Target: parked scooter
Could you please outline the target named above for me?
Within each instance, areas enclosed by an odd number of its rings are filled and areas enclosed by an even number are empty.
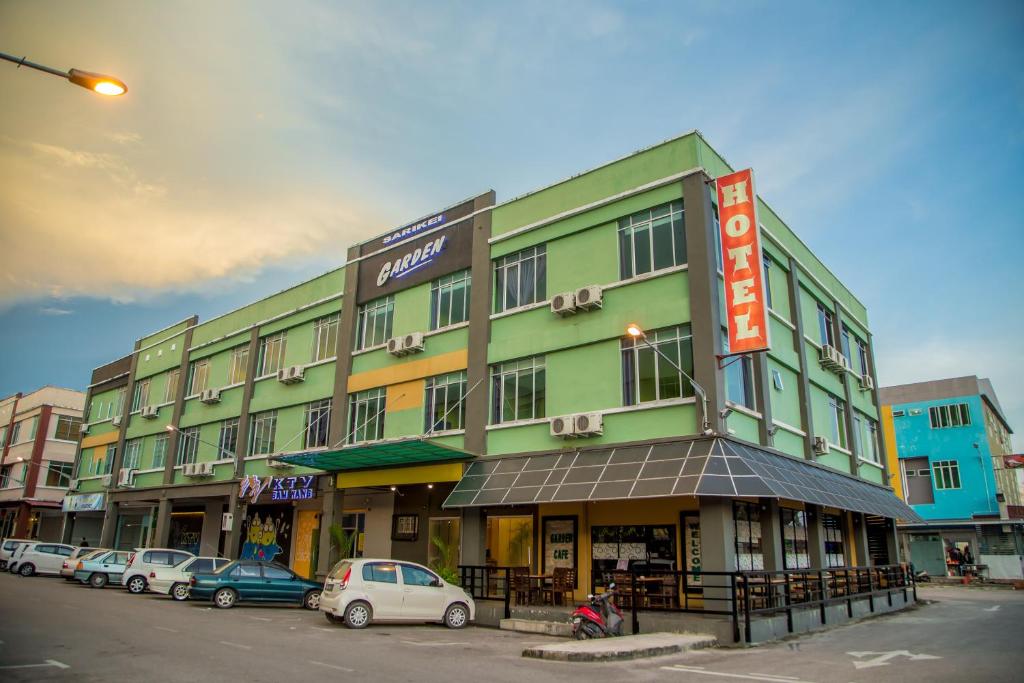
[[[613,582],[602,595],[587,595],[588,603],[577,607],[571,618],[573,638],[577,640],[623,636],[623,617],[621,611],[614,601],[616,594],[616,587]]]
[[[914,579],[916,583],[926,583],[931,581],[931,578],[927,572],[927,571],[922,569],[918,571],[914,574]]]

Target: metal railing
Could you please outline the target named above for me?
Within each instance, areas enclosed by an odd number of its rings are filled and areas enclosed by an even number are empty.
[[[502,600],[504,604],[504,618],[511,618],[511,579],[512,567],[506,566],[476,565],[458,565],[461,587],[475,600],[487,599],[492,600]]]

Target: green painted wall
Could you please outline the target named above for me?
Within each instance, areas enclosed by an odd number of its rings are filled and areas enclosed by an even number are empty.
[[[352,375],[383,368],[400,366],[404,364],[465,349],[468,345],[468,327],[461,327],[426,337],[423,352],[399,358],[391,355],[384,349],[380,349],[355,355],[352,360]]]

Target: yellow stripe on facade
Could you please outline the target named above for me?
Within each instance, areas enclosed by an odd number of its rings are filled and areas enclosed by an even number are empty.
[[[902,487],[902,479],[896,442],[894,424],[894,419],[892,415],[892,409],[890,405],[883,405],[880,409],[883,436],[889,473],[897,475],[891,477],[890,482],[897,497],[906,500]]]
[[[119,431],[117,430],[101,435],[88,436],[82,440],[81,445],[83,449],[97,446],[106,445],[117,442],[119,435]]]
[[[386,391],[386,412],[391,412],[414,408],[419,408],[423,406],[425,391],[425,380],[420,379],[412,381],[389,385]]]
[[[347,391],[353,393],[367,389],[401,383],[465,369],[468,367],[468,349],[462,349],[444,354],[351,375],[348,380]]]
[[[390,468],[342,473],[337,474],[336,486],[340,489],[381,486],[434,483],[459,481],[463,473],[463,465],[459,463],[445,463],[412,467]]]

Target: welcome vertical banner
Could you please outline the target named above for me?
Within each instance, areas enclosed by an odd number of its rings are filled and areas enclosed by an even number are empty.
[[[770,347],[769,328],[761,240],[756,208],[756,196],[752,169],[745,169],[717,178],[717,190],[725,287],[726,313],[728,324],[729,356],[766,350]]]

